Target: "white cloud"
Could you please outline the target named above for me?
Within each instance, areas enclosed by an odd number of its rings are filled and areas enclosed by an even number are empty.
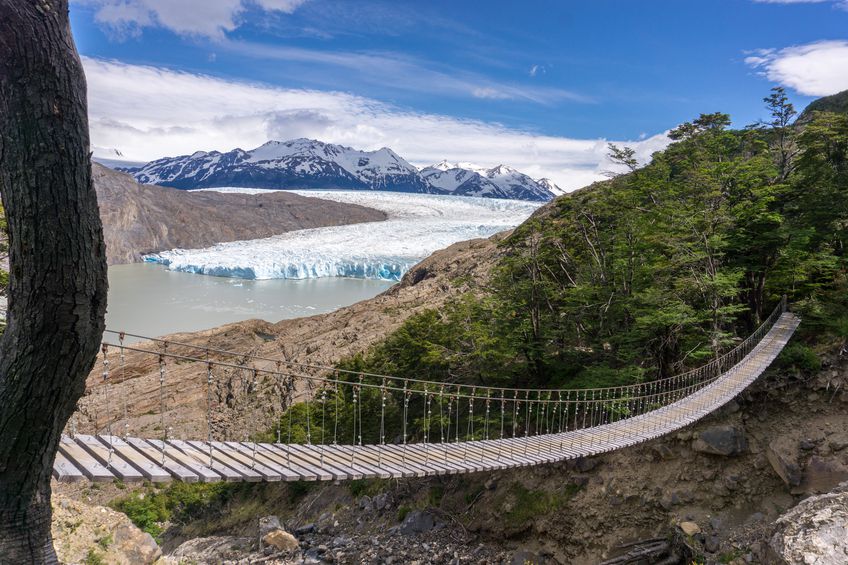
[[[137,34],[144,27],[164,27],[179,34],[205,36],[213,38],[222,38],[225,32],[232,31],[238,27],[241,15],[250,7],[255,7],[270,11],[292,12],[307,0],[72,0],[77,4],[95,7],[95,21],[119,33]]]
[[[285,140],[303,136],[365,149],[390,147],[419,167],[443,160],[474,162],[485,167],[506,163],[536,178],[548,177],[565,189],[575,189],[605,177],[601,173],[611,168],[606,158],[606,139],[569,139],[508,128],[498,124],[403,110],[374,100],[345,93],[310,90],[286,89],[158,68],[85,58],[84,63],[88,82],[90,125],[93,146],[120,150],[125,160],[142,161],[206,150],[253,149],[269,139]],[[640,141],[628,142],[643,160],[669,142],[663,133]]]
[[[546,66],[537,64],[533,64],[528,72],[530,77],[535,77],[540,74],[546,74],[547,70]]]
[[[829,3],[834,5],[843,9],[848,9],[848,0],[753,0],[757,3],[778,4],[816,4]]]
[[[802,94],[812,96],[825,96],[848,89],[848,40],[833,40],[815,42],[804,45],[794,46],[781,49],[763,49],[752,54],[744,60],[750,66],[760,70],[769,80],[791,88]]]
[[[292,13],[307,0],[253,0],[258,4],[267,10],[272,10],[281,11],[287,13]]]
[[[517,100],[549,105],[562,101],[592,103],[592,99],[579,93],[559,88],[528,86],[499,82],[476,73],[444,66],[435,67],[432,62],[400,53],[388,51],[330,51],[289,46],[269,45],[227,39],[220,42],[217,46],[239,56],[263,60],[274,60],[305,64],[300,76],[324,81],[328,79],[337,84],[339,79],[338,70],[349,73],[346,77],[353,81],[379,85],[383,88],[455,96],[494,100]],[[334,71],[328,71],[325,67],[334,67]]]

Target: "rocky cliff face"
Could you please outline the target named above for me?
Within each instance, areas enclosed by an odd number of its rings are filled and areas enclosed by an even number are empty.
[[[338,203],[289,193],[273,192],[255,195],[211,192],[190,192],[152,185],[140,185],[130,176],[93,163],[93,175],[102,217],[109,264],[138,262],[143,254],[177,248],[203,248],[222,242],[263,238],[295,230],[385,220],[385,213],[358,205]]]

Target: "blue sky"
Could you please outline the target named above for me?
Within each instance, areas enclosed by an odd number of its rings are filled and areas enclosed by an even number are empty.
[[[418,166],[444,158],[490,165],[504,162],[573,189],[601,175],[605,141],[630,142],[644,158],[665,143],[662,132],[702,112],[725,111],[741,126],[763,117],[761,99],[774,84],[784,84],[799,109],[816,97],[848,88],[848,2],[824,0],[605,1],[573,2],[307,0],[71,0],[72,27],[89,76],[93,142],[101,152],[117,149],[128,159],[141,160],[202,149],[252,148],[268,138],[312,137],[372,150],[387,144]]]

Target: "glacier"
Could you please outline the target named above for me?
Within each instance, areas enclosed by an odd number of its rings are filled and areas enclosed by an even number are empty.
[[[542,204],[538,202],[472,197],[458,199],[453,196],[381,192],[316,190],[291,191],[305,196],[372,207],[386,212],[388,220],[378,222],[299,230],[268,238],[224,243],[203,249],[176,249],[144,256],[145,261],[160,263],[172,270],[200,274],[247,279],[301,279],[327,277],[346,277],[398,281],[414,265],[434,252],[460,241],[489,236],[514,227],[529,217]],[[264,189],[229,188],[203,189],[247,193],[268,192]]]

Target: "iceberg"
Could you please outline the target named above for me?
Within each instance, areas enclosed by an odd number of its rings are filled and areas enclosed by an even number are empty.
[[[372,207],[387,212],[388,219],[381,222],[299,230],[268,238],[224,243],[203,249],[176,249],[146,256],[144,260],[160,263],[172,270],[200,274],[247,279],[302,279],[326,277],[346,277],[398,281],[413,265],[434,252],[460,241],[489,236],[514,227],[531,215],[541,204],[536,202],[469,197],[460,199],[451,196],[381,192],[309,190],[293,192],[306,196]],[[253,189],[221,188],[212,190],[252,193]]]

